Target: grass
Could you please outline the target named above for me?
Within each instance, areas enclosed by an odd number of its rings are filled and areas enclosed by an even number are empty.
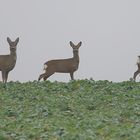
[[[140,83],[131,82],[129,81],[118,83],[111,82],[107,81],[96,81],[92,80],[84,80],[70,81],[69,83],[55,82],[45,81],[47,82],[38,82],[36,81],[24,83],[16,82],[10,82],[5,86],[0,82],[0,140],[139,140],[140,136]]]

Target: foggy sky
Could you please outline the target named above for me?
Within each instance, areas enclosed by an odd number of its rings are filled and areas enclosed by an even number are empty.
[[[80,63],[78,71],[74,73],[75,79],[93,78],[95,80],[101,80],[120,81],[129,80],[133,75],[137,68],[136,63],[138,54],[140,55],[140,0],[0,0],[0,54],[9,54],[9,47],[6,39],[8,35],[14,41],[18,36],[20,39],[17,50],[17,62],[14,70],[9,73],[8,81],[19,81],[23,82],[37,80],[39,75],[43,72],[43,63],[49,60],[53,59],[68,58],[72,57],[72,50],[68,41],[72,41],[76,44],[82,40],[82,45],[79,51],[80,59]],[[70,80],[69,74],[55,74],[49,78],[49,80],[66,81]],[[0,74],[0,80],[2,79]]]

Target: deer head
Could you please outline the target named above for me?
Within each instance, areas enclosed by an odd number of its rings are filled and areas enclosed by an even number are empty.
[[[12,52],[16,52],[18,41],[19,43],[19,38],[18,38],[14,41],[10,41],[12,40],[8,37],[7,36],[7,41],[9,44],[11,53]]]

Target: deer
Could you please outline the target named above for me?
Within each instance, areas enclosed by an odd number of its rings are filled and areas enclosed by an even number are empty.
[[[136,80],[136,78],[139,73],[140,75],[140,56],[138,56],[138,59],[136,65],[137,63],[138,68],[136,72],[134,72],[133,79],[135,82]]]
[[[13,67],[14,69],[16,63],[17,57],[16,51],[18,42],[19,42],[19,38],[18,37],[15,41],[11,41],[11,40],[8,36],[7,38],[7,42],[9,43],[10,49],[10,54],[6,55],[0,55],[0,70],[2,74],[2,77],[3,83],[7,83],[8,75],[11,70],[13,70]]]
[[[61,59],[51,60],[44,63],[44,67],[45,73],[41,74],[38,79],[39,82],[43,77],[44,82],[45,80],[46,82],[47,78],[48,78],[55,73],[69,73],[72,81],[73,79],[74,81],[74,73],[77,69],[78,71],[79,63],[79,49],[82,44],[82,42],[79,42],[76,46],[71,40],[70,42],[70,46],[72,47],[73,51],[73,57],[71,58],[65,59]]]

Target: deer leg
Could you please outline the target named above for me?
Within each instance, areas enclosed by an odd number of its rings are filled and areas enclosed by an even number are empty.
[[[74,80],[74,76],[72,71],[70,74],[71,80]]]
[[[140,72],[138,69],[134,74],[133,78],[135,82],[137,76]]]
[[[38,79],[39,82],[43,77],[43,79],[44,81],[48,79],[47,78],[51,76],[51,75],[55,73],[53,72],[46,72],[42,74],[41,74]]]
[[[53,72],[47,72],[49,73],[46,72],[44,77],[43,78],[44,81],[46,81],[48,77],[49,77],[55,73]]]
[[[5,82],[6,72],[5,71],[2,71],[2,77],[3,83],[7,83]]]
[[[44,73],[40,75],[38,79],[39,82],[45,75],[45,73]]]
[[[56,72],[52,71],[49,67],[47,67],[44,74],[43,80],[46,81],[48,77],[49,77],[55,73]]]
[[[9,72],[8,70],[5,74],[5,84],[7,81]]]

